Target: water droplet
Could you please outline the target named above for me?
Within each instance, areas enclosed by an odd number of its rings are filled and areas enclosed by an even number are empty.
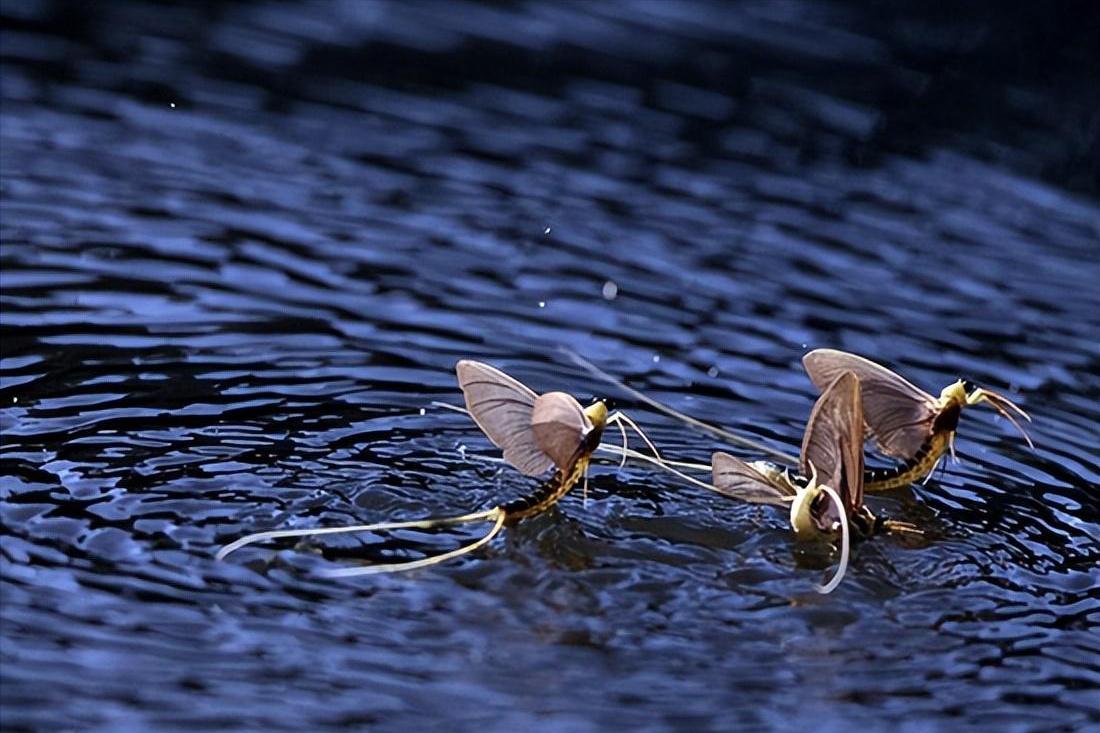
[[[539,301],[538,303],[538,307],[540,308],[544,308],[546,304],[545,301]]]
[[[13,397],[12,399],[13,403],[18,403],[18,397]]]
[[[609,301],[614,300],[618,294],[618,287],[616,283],[608,279],[603,285],[602,290],[602,294],[605,299]]]
[[[719,374],[719,369],[715,366],[711,366],[707,372],[708,376],[712,378],[716,378]]]
[[[176,106],[174,102],[172,103],[170,103],[170,107],[174,109]]]
[[[660,359],[660,355],[658,354],[654,354],[651,360],[655,363],[659,363]]]
[[[425,415],[426,413],[426,409],[424,408],[420,408],[419,413],[421,415]]]
[[[548,235],[550,234],[552,230],[550,226],[546,226],[543,231],[544,235]]]

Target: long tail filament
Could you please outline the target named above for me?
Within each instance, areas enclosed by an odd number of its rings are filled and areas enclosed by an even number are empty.
[[[506,514],[499,506],[489,510],[458,516],[399,522],[389,522],[341,527],[317,528],[294,530],[272,530],[247,535],[221,548],[215,557],[219,561],[241,548],[251,544],[277,539],[296,537],[306,537],[344,533],[369,532],[402,529],[426,529],[482,521],[492,522],[493,526],[487,534],[477,540],[458,549],[434,556],[413,561],[343,568],[321,572],[324,577],[341,577],[410,570],[436,564],[473,551],[489,542],[499,533],[505,522]]]
[[[797,465],[798,459],[761,443],[744,437],[697,419],[668,406],[623,383],[568,348],[561,347],[562,351],[575,363],[594,375],[615,386],[653,408],[696,428],[715,435],[734,444],[767,454],[787,464]]]
[[[830,486],[824,485],[819,488],[827,493],[839,512],[841,533],[841,554],[840,561],[837,571],[829,582],[823,586],[815,586],[816,590],[824,595],[833,591],[840,583],[844,576],[849,562],[850,550],[849,524],[845,508],[838,494]]]
[[[484,518],[493,520],[493,525],[485,535],[477,540],[457,549],[438,555],[408,562],[348,567],[322,571],[322,576],[332,578],[357,576],[382,573],[406,571],[438,564],[471,552],[483,546],[496,537],[504,526],[506,513],[497,507],[487,512]]]
[[[673,466],[680,465],[703,471],[711,471],[710,467],[702,464],[684,464],[653,458],[647,455],[628,448],[623,449],[618,446],[601,444],[597,447],[598,451],[619,455],[625,455],[630,458],[651,464],[694,485],[727,496],[711,484],[701,481],[678,470]]]

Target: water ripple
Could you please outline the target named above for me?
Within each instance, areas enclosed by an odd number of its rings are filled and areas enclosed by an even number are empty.
[[[1100,527],[1100,301],[1096,202],[1049,183],[1078,170],[1060,121],[999,119],[979,136],[939,99],[951,136],[911,114],[949,81],[934,71],[932,37],[907,10],[880,24],[842,2],[806,6],[635,3],[599,8],[538,2],[437,13],[407,2],[339,3],[323,13],[261,1],[221,10],[207,23],[197,9],[106,4],[102,16],[77,12],[65,37],[48,26],[49,7],[5,7],[2,144],[0,357],[2,665],[5,729],[332,729],[360,725],[403,731],[446,718],[459,730],[701,730],[870,727],[1077,730],[1099,721]],[[830,345],[876,356],[933,393],[960,376],[1010,394],[1035,416],[1033,452],[989,409],[967,410],[958,442],[960,461],[926,484],[871,499],[876,512],[922,525],[926,541],[876,540],[857,547],[846,581],[828,598],[811,590],[826,572],[798,553],[778,512],[732,504],[636,466],[594,468],[588,502],[574,494],[474,557],[414,575],[332,583],[313,571],[362,560],[409,558],[456,545],[462,532],[400,532],[250,548],[228,564],[212,560],[219,546],[255,529],[340,525],[472,510],[525,494],[532,482],[481,458],[496,453],[466,418],[428,408],[431,400],[460,401],[452,370],[458,357],[488,359],[538,388],[604,393],[560,354],[565,344],[673,407],[795,452],[814,393],[798,362],[805,349]],[[619,401],[669,454],[705,462],[716,444],[625,398]],[[675,60],[690,56],[731,82],[725,86]],[[956,102],[979,120],[991,97]],[[866,95],[868,73],[886,87],[881,98]]]

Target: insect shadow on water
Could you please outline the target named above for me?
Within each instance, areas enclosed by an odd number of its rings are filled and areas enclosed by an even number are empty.
[[[323,571],[326,577],[342,577],[408,570],[429,566],[472,552],[490,542],[504,527],[541,513],[551,507],[583,479],[587,489],[587,469],[607,425],[616,424],[622,432],[624,443],[621,453],[624,463],[628,453],[625,426],[631,427],[650,447],[659,463],[659,453],[641,429],[627,416],[620,412],[609,414],[607,403],[599,399],[585,409],[569,394],[562,392],[537,394],[517,380],[490,365],[463,359],[455,367],[469,414],[494,445],[502,450],[503,460],[527,476],[542,476],[553,468],[554,474],[531,494],[486,510],[450,517],[338,527],[291,530],[270,530],[247,535],[223,547],[215,556],[219,561],[244,546],[270,540],[404,529],[429,529],[483,521],[491,525],[489,531],[478,539],[452,551],[412,561],[341,568]]]

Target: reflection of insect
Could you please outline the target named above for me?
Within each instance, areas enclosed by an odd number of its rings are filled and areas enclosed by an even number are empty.
[[[843,371],[857,374],[862,386],[865,424],[881,452],[903,462],[893,468],[867,470],[864,483],[866,491],[878,491],[906,485],[931,475],[947,449],[954,457],[954,438],[961,411],[966,406],[988,403],[1022,432],[1029,445],[1033,447],[1030,438],[1013,416],[1010,410],[1030,421],[1030,417],[1006,397],[960,380],[944,388],[938,398],[934,398],[892,371],[859,356],[831,349],[817,349],[805,355],[803,363],[811,379],[819,389],[827,388]]]
[[[453,517],[330,528],[260,532],[242,538],[223,548],[217,555],[218,560],[245,545],[270,539],[398,529],[425,529],[471,522],[492,522],[492,527],[483,537],[456,550],[415,561],[345,568],[328,572],[328,576],[348,576],[413,569],[438,563],[469,552],[489,542],[506,523],[513,523],[545,511],[569,491],[586,473],[589,462],[607,424],[625,422],[637,430],[632,421],[618,412],[609,418],[606,403],[598,400],[585,409],[571,396],[560,391],[538,395],[518,381],[491,366],[463,359],[455,367],[470,415],[494,444],[502,449],[505,460],[526,475],[539,476],[554,468],[554,474],[533,493],[485,511]]]
[[[725,453],[718,452],[712,455],[713,482],[717,490],[733,497],[752,502],[789,506],[790,523],[798,539],[833,541],[839,535],[841,546],[840,567],[832,580],[819,591],[828,593],[839,584],[847,565],[849,550],[849,523],[854,524],[864,535],[871,532],[875,519],[863,505],[862,405],[859,379],[849,371],[837,377],[824,391],[814,405],[803,439],[800,463],[801,476],[795,477],[767,462],[746,463]]]

